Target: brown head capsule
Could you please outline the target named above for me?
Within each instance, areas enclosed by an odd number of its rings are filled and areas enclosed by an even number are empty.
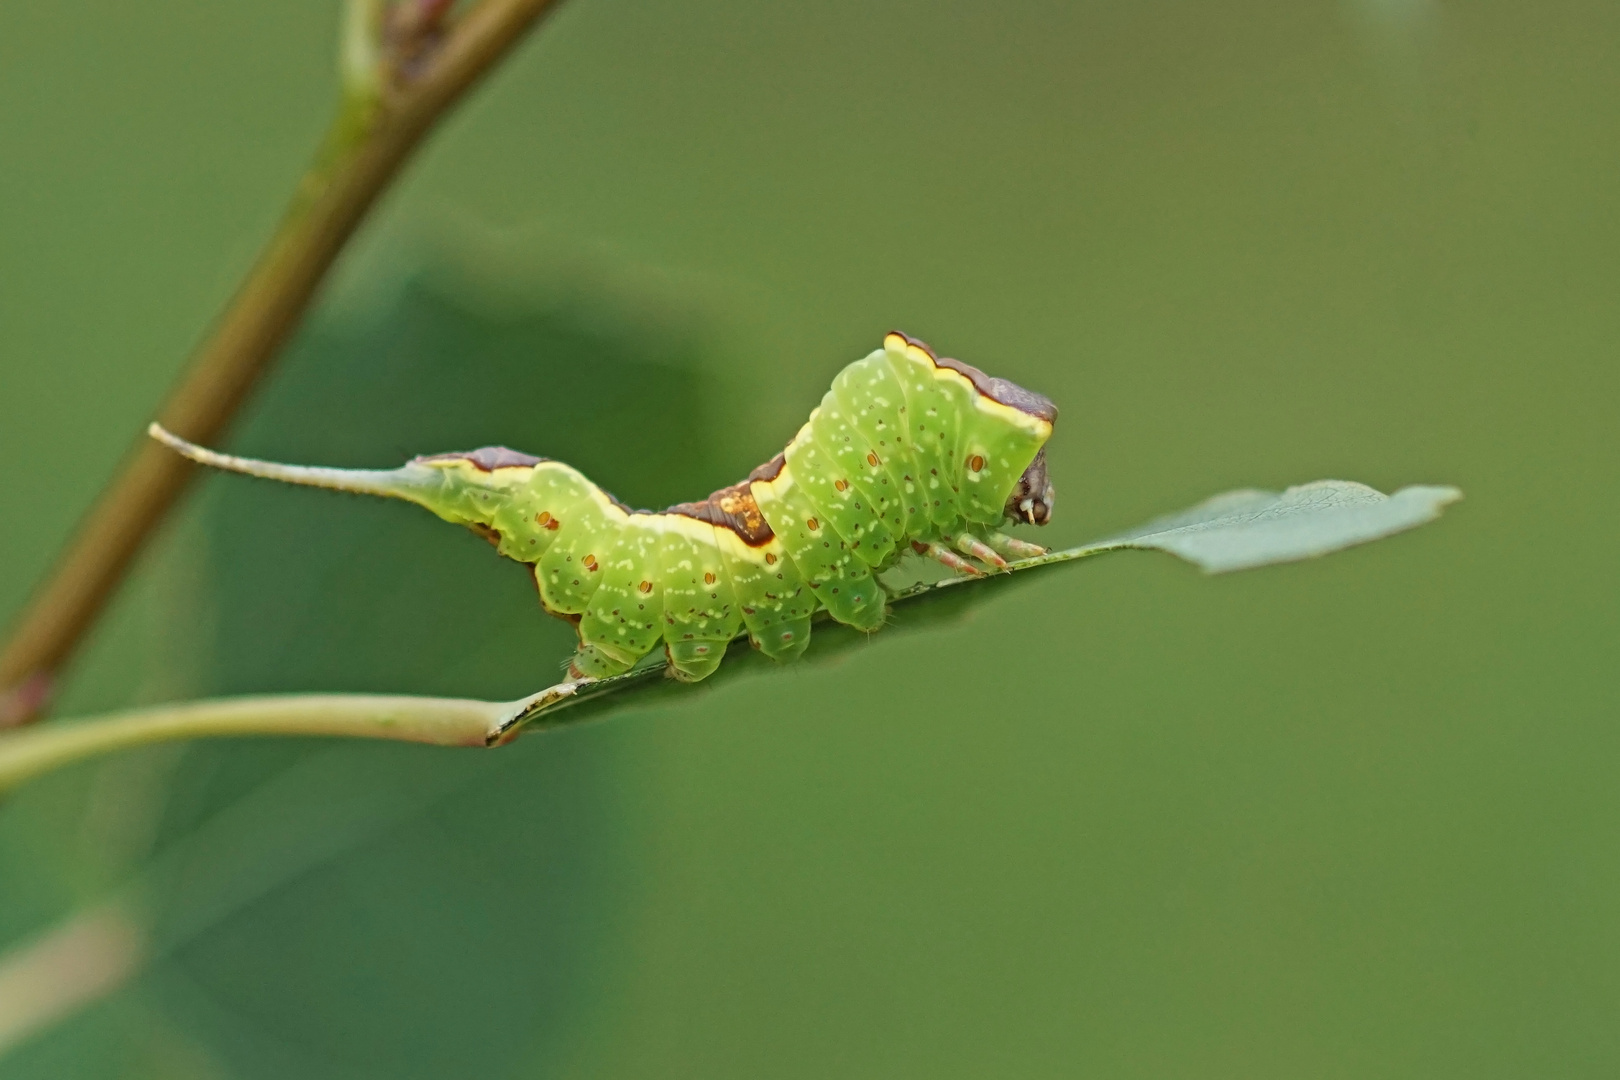
[[[1013,488],[1005,505],[1006,514],[1011,519],[1035,525],[1043,525],[1049,522],[1055,500],[1055,491],[1048,476],[1044,448],[1043,446]]]

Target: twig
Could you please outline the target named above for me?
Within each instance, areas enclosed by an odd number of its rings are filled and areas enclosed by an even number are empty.
[[[146,936],[135,918],[115,903],[84,910],[59,926],[0,955],[0,1057],[38,1032],[116,989],[141,966]]]
[[[434,124],[559,0],[484,0],[446,28],[446,3],[406,0],[415,12],[413,36],[392,23],[382,54],[370,58],[354,36],[365,24],[353,18],[344,45],[344,101],[315,165],[303,179],[284,220],[159,414],[163,426],[199,441],[216,441],[299,321],[346,242]],[[45,708],[57,673],[119,585],[144,542],[172,506],[192,473],[191,464],[140,436],[115,480],[103,491],[15,625],[0,658],[0,727],[29,722]],[[368,0],[352,0],[351,12],[368,10]]]

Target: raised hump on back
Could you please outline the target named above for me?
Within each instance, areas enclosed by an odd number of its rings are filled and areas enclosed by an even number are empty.
[[[941,357],[925,342],[899,331],[891,331],[885,338],[885,345],[897,345],[902,350],[908,346],[918,350],[938,368],[955,371],[968,379],[977,393],[998,403],[1049,423],[1054,423],[1058,412],[1055,403],[1045,396],[1026,389],[1008,380],[990,376],[974,366],[953,358]]]
[[[759,508],[750,490],[751,479],[716,491],[703,501],[678,504],[667,508],[664,513],[680,515],[729,529],[750,547],[759,547],[770,543],[774,534]]]
[[[447,462],[466,461],[482,472],[492,472],[501,468],[532,467],[550,459],[531,455],[502,446],[489,446],[470,451],[444,453],[420,456],[413,459],[415,464],[429,464],[435,462]]]

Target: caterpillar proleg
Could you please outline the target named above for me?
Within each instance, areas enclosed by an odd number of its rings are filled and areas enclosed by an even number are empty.
[[[1043,454],[1058,412],[1051,400],[961,362],[939,357],[922,342],[894,331],[881,348],[845,368],[785,450],[737,484],[658,512],[630,510],[569,465],[499,447],[419,457],[395,470],[353,470],[291,466],[225,455],[191,444],[153,424],[151,435],[197,463],[279,481],[405,499],[486,536],[502,555],[531,566],[544,610],[576,623],[580,644],[568,667],[573,679],[619,675],[662,643],[670,675],[690,682],[716,671],[730,640],[745,628],[754,646],[777,660],[797,657],[809,644],[812,616],[824,608],[834,620],[869,631],[883,625],[887,596],[876,575],[908,552],[930,557],[962,573],[981,573],[1043,549],[997,531],[1007,522],[1045,525],[1055,501]]]

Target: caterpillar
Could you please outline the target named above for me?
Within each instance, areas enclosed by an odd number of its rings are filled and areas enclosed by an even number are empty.
[[[192,444],[153,424],[151,435],[196,463],[291,483],[408,500],[482,535],[504,556],[530,566],[545,611],[575,623],[580,643],[567,668],[571,680],[603,678],[625,672],[662,643],[669,676],[698,682],[717,670],[729,643],[744,627],[755,647],[777,660],[800,656],[810,641],[812,617],[823,608],[836,621],[870,632],[883,626],[887,596],[876,575],[912,551],[964,574],[980,574],[1045,550],[998,531],[1007,522],[1045,525],[1055,504],[1044,453],[1058,412],[1051,400],[957,360],[940,357],[922,341],[891,331],[879,349],[847,366],[786,448],[737,484],[658,512],[631,510],[569,465],[500,447],[422,456],[395,470],[355,470],[285,465],[226,455]]]

